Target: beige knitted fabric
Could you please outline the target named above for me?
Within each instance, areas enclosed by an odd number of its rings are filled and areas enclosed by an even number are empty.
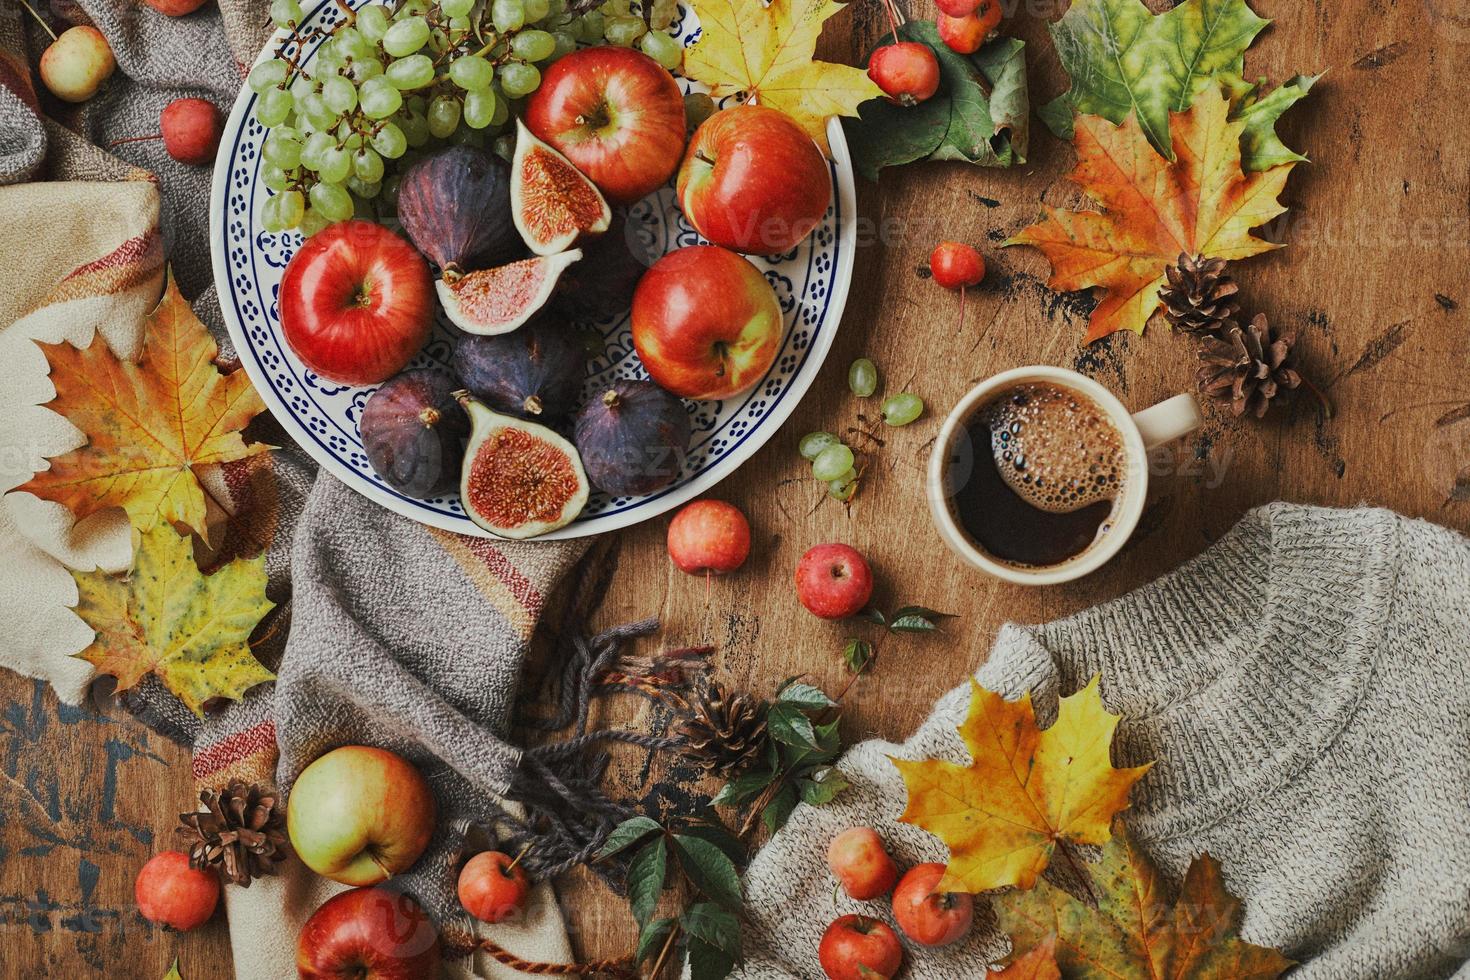
[[[1120,766],[1158,760],[1134,793],[1129,825],[1167,875],[1177,883],[1192,857],[1207,850],[1221,862],[1227,886],[1244,901],[1244,935],[1252,942],[1280,948],[1303,965],[1292,976],[1301,980],[1375,980],[1452,977],[1470,961],[1470,541],[1448,530],[1376,509],[1333,510],[1276,504],[1254,511],[1205,554],[1138,592],[1048,626],[1003,628],[977,679],[1011,698],[1032,689],[1043,725],[1054,717],[1056,700],[1101,672],[1104,702],[1127,719],[1119,726],[1113,755]],[[875,741],[856,746],[840,764],[853,787],[828,807],[802,807],[750,866],[745,978],[822,978],[815,951],[825,926],[839,914],[861,911],[892,921],[884,903],[832,902],[824,854],[831,836],[850,825],[872,824],[903,865],[946,858],[945,846],[914,827],[896,823],[906,792],[887,755],[967,761],[954,727],[963,719],[969,693],[963,685],[947,694],[912,739],[901,746]],[[1010,947],[1006,938],[979,927],[967,941],[946,950],[908,950],[909,977],[972,980]]]

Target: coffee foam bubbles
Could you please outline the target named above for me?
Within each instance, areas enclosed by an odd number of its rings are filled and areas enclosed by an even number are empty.
[[[982,411],[989,430],[996,467],[1007,485],[1035,508],[1054,513],[1068,513],[1118,496],[1127,469],[1122,437],[1107,415],[1085,395],[1059,386],[1043,383],[1026,383],[1008,391]]]

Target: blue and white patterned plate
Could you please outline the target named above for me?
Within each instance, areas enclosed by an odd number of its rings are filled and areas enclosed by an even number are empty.
[[[283,269],[302,240],[297,233],[266,233],[259,225],[260,206],[270,192],[259,179],[264,128],[254,119],[255,94],[243,88],[225,125],[212,188],[211,243],[215,281],[228,328],[246,371],[268,407],[299,445],[344,483],[387,508],[438,528],[474,535],[486,534],[465,515],[457,495],[421,501],[395,492],[374,473],[362,449],[358,420],[371,389],[337,385],[309,372],[288,348],[280,329],[277,295]],[[786,328],[780,353],[766,377],[750,391],[725,401],[687,402],[693,433],[682,475],[671,487],[647,496],[615,497],[596,492],[577,521],[547,538],[569,538],[617,530],[656,516],[707,491],[756,452],[786,420],[815,377],[830,348],[844,308],[854,259],[855,199],[851,162],[841,127],[833,119],[828,129],[836,200],[814,233],[790,253],[752,259],[776,289]],[[701,240],[678,209],[672,183],[632,208],[628,232],[649,259]],[[607,339],[606,352],[590,366],[589,391],[614,379],[647,376],[633,348],[628,316],[596,324]],[[428,345],[409,366],[446,365],[458,332],[441,319]],[[324,0],[308,12],[305,26],[330,27],[343,15],[334,0]],[[677,33],[687,47],[699,36],[694,15],[682,9]],[[307,42],[300,56],[308,67],[320,42]],[[260,55],[264,59],[281,41],[278,35]]]

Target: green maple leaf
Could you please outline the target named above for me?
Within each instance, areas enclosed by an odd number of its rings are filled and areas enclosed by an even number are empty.
[[[130,688],[151,671],[196,714],[202,716],[204,702],[215,697],[238,699],[252,686],[274,679],[274,675],[254,658],[248,642],[251,632],[273,605],[265,596],[266,574],[263,558],[234,560],[213,574],[204,576],[193,559],[191,538],[180,536],[169,524],[160,523],[141,536],[131,572],[124,578],[96,572],[73,573],[81,597],[75,611],[96,633],[93,643],[76,655],[94,665],[101,672],[117,677],[119,691]]]
[[[1072,139],[1074,112],[1097,115],[1119,125],[1133,112],[1151,145],[1168,159],[1173,159],[1168,114],[1188,109],[1197,93],[1210,84],[1220,84],[1232,94],[1232,119],[1247,122],[1242,138],[1242,168],[1247,172],[1261,171],[1284,162],[1306,159],[1282,145],[1273,128],[1283,112],[1306,94],[1316,77],[1298,76],[1267,95],[1241,78],[1244,52],[1270,21],[1256,15],[1244,0],[1188,0],[1164,14],[1153,16],[1140,0],[1079,0],[1050,29],[1061,61],[1072,81],[1071,89],[1039,110],[1042,119],[1059,138]]]

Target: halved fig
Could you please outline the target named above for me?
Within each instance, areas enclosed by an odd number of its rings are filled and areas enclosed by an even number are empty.
[[[472,427],[461,475],[461,500],[467,514],[479,526],[501,537],[520,539],[533,537],[562,528],[578,516],[588,501],[590,486],[575,446],[549,428],[536,423],[494,412],[467,392],[459,391],[455,395],[470,417]]]
[[[566,250],[584,236],[600,234],[608,229],[612,216],[610,207],[594,184],[560,153],[534,136],[518,118],[516,150],[512,164],[511,203],[514,223],[529,248],[538,255],[549,256]]]
[[[450,320],[463,331],[473,334],[494,335],[511,332],[527,322],[547,304],[563,271],[583,256],[579,248],[553,255],[533,257],[494,268],[436,280],[436,288],[440,302]]]

